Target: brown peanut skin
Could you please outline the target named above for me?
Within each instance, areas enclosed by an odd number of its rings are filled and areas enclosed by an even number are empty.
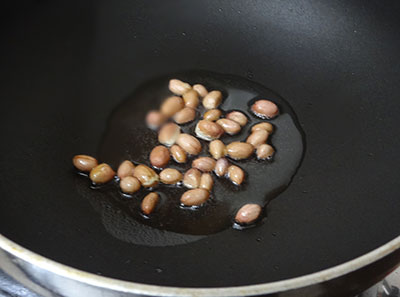
[[[79,170],[85,172],[89,172],[95,167],[98,165],[98,161],[94,158],[90,156],[86,155],[77,155],[73,157],[73,165]]]
[[[168,97],[162,104],[160,108],[161,113],[167,117],[171,117],[172,116],[179,111],[184,108],[184,102],[182,98],[181,97],[173,96],[172,97]]]
[[[203,106],[207,109],[216,109],[222,102],[222,93],[219,91],[215,90],[210,92],[203,98]]]
[[[191,86],[189,84],[178,79],[171,79],[169,82],[169,90],[173,93],[177,95],[182,95],[187,92],[191,89]]]
[[[210,109],[212,110],[208,110],[205,114],[204,112],[203,118],[204,120],[213,121],[213,122],[217,120],[221,117],[222,113],[221,110],[217,109]]]
[[[244,171],[239,167],[235,165],[232,165],[228,167],[228,177],[234,184],[239,185],[244,181]]]
[[[90,172],[90,178],[94,183],[99,184],[103,184],[109,182],[114,178],[115,174],[114,170],[107,164],[103,163],[93,168]]]
[[[159,178],[157,174],[154,170],[147,166],[143,165],[137,165],[134,171],[134,177],[135,177],[141,182],[142,186],[147,187],[153,187],[157,185],[159,181]]]
[[[254,132],[258,130],[265,130],[270,134],[272,134],[274,130],[274,129],[273,125],[267,122],[262,122],[257,124],[256,124],[251,128],[251,132]]]
[[[171,156],[172,156],[174,160],[178,163],[186,163],[187,159],[187,155],[186,151],[182,149],[179,145],[173,145],[170,149]]]
[[[261,144],[265,144],[268,138],[269,134],[266,130],[258,130],[253,132],[252,132],[247,139],[246,142],[252,145],[254,146],[252,147],[258,148]]]
[[[213,158],[217,160],[225,156],[226,154],[226,148],[224,143],[220,140],[214,140],[210,142],[209,147],[209,151]]]
[[[195,168],[196,168],[203,172],[209,172],[214,170],[216,162],[215,160],[209,157],[202,157],[195,159],[192,163],[192,167]]]
[[[153,192],[152,192],[147,195],[146,195],[142,201],[141,205],[141,209],[144,214],[148,215],[152,213],[155,209],[159,201],[159,196],[157,193]]]
[[[176,123],[179,124],[183,124],[188,123],[194,120],[196,116],[196,112],[193,108],[189,107],[186,107],[176,113],[173,118]]]
[[[166,145],[167,146],[171,146],[175,143],[177,139],[180,134],[180,128],[177,124],[173,123],[168,123],[164,125],[163,125],[158,134],[158,141],[162,144]]]
[[[161,182],[163,182],[165,184],[176,184],[182,180],[183,176],[178,170],[170,168],[165,168],[167,169],[162,170],[159,175]]]
[[[235,221],[240,224],[250,224],[255,222],[259,217],[262,211],[262,209],[260,205],[256,204],[246,204],[239,209],[235,217]]]
[[[219,138],[224,132],[224,129],[219,125],[214,122],[206,120],[200,120],[197,124],[195,130],[197,136],[205,140],[211,140]]]
[[[121,179],[128,176],[133,176],[135,166],[131,161],[127,160],[126,160],[122,162],[118,168],[117,172],[117,176]]]
[[[226,133],[230,135],[234,135],[240,132],[241,130],[241,126],[236,122],[232,120],[228,119],[224,118],[226,119],[220,119],[215,122],[220,125]]]
[[[242,112],[236,111],[232,111],[226,115],[226,118],[236,122],[242,127],[246,125],[248,121],[247,117]]]
[[[257,149],[256,155],[257,153],[257,158],[261,160],[267,159],[271,159],[273,156],[275,152],[274,148],[271,146],[267,144],[261,144]]]
[[[226,174],[227,176],[229,165],[230,167],[229,161],[225,158],[221,158],[217,160],[214,170],[215,174],[219,177],[224,177]]]
[[[126,176],[120,180],[120,187],[122,191],[123,192],[127,194],[132,194],[138,191],[141,187],[140,181],[136,178],[132,176]]]
[[[199,94],[193,89],[194,90],[190,90],[184,94],[182,96],[186,107],[189,107],[195,109],[198,107],[199,103]]]
[[[193,136],[189,134],[181,133],[178,137],[176,141],[177,144],[189,154],[194,155],[198,155],[201,151],[202,147],[200,142]]]
[[[205,97],[208,93],[207,89],[202,85],[200,84],[196,84],[192,87],[201,97]]]
[[[279,110],[277,106],[274,102],[267,100],[258,100],[252,105],[251,109],[254,114],[259,117],[265,119],[271,119],[275,117],[279,114]]]
[[[254,151],[254,147],[250,144],[243,142],[232,142],[226,146],[226,150],[228,155],[232,158],[237,160],[244,159],[245,159],[251,156],[251,155]]]
[[[212,178],[211,174],[207,173],[203,173],[201,177],[200,184],[199,188],[204,189],[208,191],[211,191],[214,183]]]
[[[149,158],[150,160],[151,165],[157,168],[164,168],[168,163],[170,159],[170,154],[168,148],[164,147],[166,146],[159,145],[159,146],[154,147],[150,154]]]
[[[191,189],[198,188],[200,184],[201,178],[201,173],[198,169],[192,168],[191,167],[184,175],[183,182],[184,186]]]
[[[209,199],[209,193],[207,190],[198,188],[200,189],[187,190],[183,195],[182,195],[180,200],[183,205],[190,206],[199,206],[204,203]]]
[[[166,119],[165,115],[160,112],[156,110],[149,111],[146,117],[146,123],[149,128],[154,129],[158,129],[161,125],[165,123]]]

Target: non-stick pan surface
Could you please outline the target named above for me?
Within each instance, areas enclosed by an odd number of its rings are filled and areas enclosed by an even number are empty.
[[[73,267],[115,278],[153,284],[212,287],[261,283],[308,274],[352,259],[376,248],[399,235],[400,225],[399,179],[400,73],[399,2],[361,1],[292,1],[288,2],[268,1],[72,1],[64,2],[31,1],[8,9],[2,21],[0,94],[1,98],[0,121],[1,140],[0,151],[0,232],[12,240],[42,255]],[[95,155],[110,112],[141,83],[153,77],[186,69],[201,69],[244,76],[277,91],[291,104],[305,133],[307,146],[303,161],[290,187],[268,206],[268,219],[259,227],[240,232],[230,229],[191,243],[169,247],[146,247],[125,242],[111,235],[103,225],[101,215],[78,193],[75,175],[71,167],[71,157],[79,152]]]

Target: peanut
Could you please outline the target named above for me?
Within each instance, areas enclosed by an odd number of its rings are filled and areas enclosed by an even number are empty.
[[[141,182],[142,186],[147,187],[152,187],[157,185],[159,181],[159,178],[156,172],[149,167],[144,165],[137,165],[134,171],[134,177],[135,177]]]
[[[103,163],[99,165],[98,165],[91,170],[90,173],[90,178],[94,183],[99,184],[103,184],[108,182],[112,180],[115,175],[115,174],[114,170],[107,164]]]
[[[204,189],[192,189],[194,190],[189,190],[187,191],[182,195],[180,200],[183,205],[190,206],[199,206],[207,201],[210,195],[208,191]]]
[[[209,151],[213,158],[217,160],[226,155],[226,148],[224,143],[220,140],[214,140],[210,142],[209,147]]]
[[[180,134],[177,139],[176,142],[177,144],[189,154],[193,155],[197,155],[200,153],[202,148],[201,144],[196,138],[191,135],[187,134]]]
[[[132,194],[138,191],[141,187],[141,185],[138,179],[132,176],[127,176],[123,178],[122,178],[120,182],[120,187],[123,193]]]
[[[238,123],[242,127],[246,125],[248,120],[246,116],[242,112],[236,111],[232,111],[226,115],[226,118],[234,121]]]
[[[79,170],[85,172],[89,172],[95,167],[98,165],[98,161],[94,158],[90,156],[86,155],[77,155],[73,157],[73,165]]]
[[[122,162],[118,168],[117,172],[117,176],[121,179],[128,176],[133,176],[135,166],[131,161],[127,160],[126,160]]]
[[[271,101],[267,100],[258,100],[252,105],[251,109],[254,114],[259,117],[263,119],[270,119],[275,117],[279,114],[279,110],[276,104]]]
[[[207,191],[211,191],[213,186],[213,181],[212,176],[208,173],[203,173],[200,180],[200,184],[199,188],[207,190]]]
[[[237,160],[244,159],[248,158],[253,153],[254,149],[254,148],[251,144],[242,142],[232,142],[226,146],[226,150],[229,157],[230,157]]]
[[[241,126],[236,122],[229,119],[220,119],[215,122],[220,125],[227,134],[234,135],[241,131]]]
[[[251,144],[253,147],[258,148],[261,144],[265,144],[268,138],[269,134],[266,130],[259,130],[255,131],[251,134],[249,136],[246,141],[246,142]]]
[[[152,192],[147,195],[146,195],[142,201],[141,206],[142,212],[147,215],[151,214],[155,209],[159,201],[159,196],[157,193],[153,192]]]
[[[175,184],[181,181],[183,176],[182,175],[178,170],[170,168],[166,168],[160,172],[160,180],[165,184]]]
[[[240,224],[250,224],[256,221],[259,217],[262,211],[262,209],[260,205],[256,204],[247,204],[243,206],[238,210],[238,211],[235,218],[235,221]]]
[[[195,109],[194,109],[190,107],[186,107],[176,113],[173,118],[176,123],[179,124],[184,124],[192,121],[195,119],[196,113]]]
[[[165,123],[166,119],[165,115],[158,111],[154,110],[153,110],[149,112],[148,113],[146,117],[146,122],[147,126],[151,129],[158,129],[161,125]]]
[[[169,82],[169,90],[173,93],[177,95],[182,95],[191,89],[191,87],[189,84],[177,79],[171,79]]]
[[[218,107],[221,104],[222,100],[222,93],[219,91],[210,91],[203,99],[203,106],[207,109],[214,109]]]
[[[185,163],[187,159],[187,155],[185,151],[178,145],[174,145],[170,148],[170,152],[174,160],[178,163]]]
[[[151,165],[157,168],[164,168],[168,163],[170,159],[170,157],[169,150],[164,146],[161,145],[154,147],[150,154],[149,158]]]
[[[199,94],[194,90],[189,90],[189,91],[183,94],[183,96],[182,96],[186,107],[189,107],[194,109],[198,107],[199,103]]]
[[[217,109],[211,109],[204,113],[203,118],[205,120],[211,121],[215,121],[219,119],[220,118],[222,114],[221,110]]]
[[[166,123],[160,130],[158,136],[158,141],[163,144],[167,146],[170,146],[174,144],[180,134],[180,127],[177,125],[173,123]]]
[[[219,125],[211,121],[205,120],[200,120],[197,124],[195,130],[196,135],[200,138],[208,141],[219,138],[224,132],[224,129]]]
[[[187,188],[191,188],[191,189],[199,187],[201,178],[201,173],[198,169],[192,168],[191,168],[184,174],[183,183]]]
[[[221,158],[217,160],[214,170],[215,174],[219,177],[223,177],[224,176],[228,173],[228,169],[230,165],[229,164],[228,160],[225,158]]]
[[[267,144],[261,144],[257,149],[257,158],[262,160],[265,159],[271,159],[273,156],[275,152],[274,148],[271,145]]]
[[[202,85],[200,84],[197,84],[193,85],[193,90],[195,90],[201,97],[205,97],[208,93],[207,89]]]
[[[182,98],[180,97],[174,96],[170,96],[172,97],[168,97],[162,104],[160,108],[161,113],[165,116],[167,117],[171,117],[172,116],[180,110],[184,108],[184,102]]]
[[[251,132],[254,132],[258,130],[266,130],[269,134],[273,133],[274,130],[273,125],[268,122],[262,122],[255,125],[251,128]]]
[[[239,185],[243,182],[244,178],[244,171],[239,167],[235,165],[232,165],[228,167],[228,177],[234,184]]]
[[[214,170],[216,162],[215,160],[209,157],[202,157],[195,159],[192,163],[192,167],[195,168],[196,168],[203,172],[209,172]]]

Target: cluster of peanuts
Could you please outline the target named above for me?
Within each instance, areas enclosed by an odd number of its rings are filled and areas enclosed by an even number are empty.
[[[275,151],[273,147],[266,143],[269,135],[273,132],[273,126],[267,122],[258,123],[251,128],[251,133],[245,142],[234,141],[226,145],[219,139],[223,134],[236,135],[248,122],[246,115],[239,111],[228,112],[222,119],[223,112],[218,108],[223,98],[221,91],[215,90],[208,92],[204,86],[199,84],[191,85],[177,79],[171,79],[169,83],[169,90],[175,95],[167,98],[161,105],[159,110],[150,111],[146,117],[146,124],[150,128],[158,131],[158,141],[162,144],[154,147],[149,156],[150,163],[156,170],[162,170],[158,175],[152,168],[142,164],[135,166],[129,159],[121,163],[116,173],[109,165],[104,163],[99,165],[95,158],[85,155],[78,155],[73,158],[73,164],[78,170],[89,173],[90,179],[96,184],[103,184],[109,182],[116,176],[122,192],[132,194],[138,191],[142,186],[146,188],[154,188],[159,182],[170,185],[182,185],[189,189],[181,196],[180,201],[183,206],[198,207],[208,200],[214,184],[211,171],[219,178],[226,177],[235,185],[240,185],[244,181],[245,175],[244,171],[238,166],[231,164],[226,157],[236,160],[248,159],[256,150],[256,157],[261,160],[271,159]],[[183,174],[176,169],[167,168],[171,156],[176,163],[187,163],[188,155],[197,156],[202,150],[202,146],[199,140],[192,135],[181,132],[180,125],[195,121],[197,113],[196,109],[201,102],[206,110],[201,120],[196,123],[195,133],[198,138],[209,141],[209,152],[211,157],[199,157],[193,160],[192,167]],[[240,224],[250,224],[257,220],[263,210],[259,204],[246,204],[239,209],[235,217],[235,221]],[[268,100],[257,100],[251,107],[251,111],[258,117],[264,119],[270,119],[275,117],[280,113],[276,104]],[[155,192],[151,192],[142,200],[141,209],[145,215],[149,215],[155,210],[159,200],[159,195]]]

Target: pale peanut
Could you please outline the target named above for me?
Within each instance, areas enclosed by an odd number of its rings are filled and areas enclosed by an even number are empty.
[[[245,205],[239,209],[235,217],[235,221],[240,224],[250,224],[256,221],[259,217],[262,211],[262,209],[260,205],[256,204],[247,204]]]
[[[228,171],[227,175],[228,177],[234,184],[239,185],[243,182],[245,175],[243,170],[239,167],[235,165],[232,165],[228,167]]]
[[[214,109],[218,107],[221,104],[222,100],[222,93],[219,91],[210,91],[203,99],[203,106],[207,109]]]
[[[253,132],[259,130],[266,130],[269,134],[273,133],[274,129],[273,125],[267,122],[262,122],[255,125],[251,128],[251,132]]]
[[[86,155],[77,155],[73,157],[73,165],[79,170],[85,172],[89,172],[95,167],[98,165],[98,161],[94,158],[90,156]]]
[[[172,97],[168,97],[162,104],[160,108],[161,113],[167,117],[171,117],[172,116],[180,110],[184,108],[184,102],[182,98],[180,97],[174,96],[170,96]]]
[[[128,176],[133,176],[135,166],[131,161],[127,160],[124,160],[119,166],[117,172],[117,176],[121,179]]]
[[[253,132],[252,132],[247,139],[246,142],[252,145],[254,146],[252,147],[258,148],[261,144],[265,144],[268,138],[269,134],[266,130],[258,130]]]
[[[214,140],[210,142],[209,147],[209,151],[213,158],[218,160],[226,155],[226,148],[224,143],[220,140]]]
[[[140,181],[136,178],[132,176],[126,176],[120,180],[120,187],[122,191],[123,192],[127,194],[132,194],[138,191],[141,187]]]
[[[217,109],[211,109],[204,113],[203,118],[205,120],[211,121],[215,121],[219,119],[220,118],[222,114],[221,110]]]
[[[276,104],[271,101],[267,100],[258,100],[252,105],[251,109],[254,114],[259,117],[265,119],[270,119],[275,117],[279,114],[279,110]]]
[[[196,168],[203,172],[209,172],[214,170],[216,162],[215,160],[209,157],[202,157],[195,159],[192,163],[192,167],[195,168]]]
[[[234,121],[238,123],[242,127],[246,125],[248,120],[246,116],[242,112],[236,111],[232,111],[226,115],[226,118]]]
[[[185,186],[192,189],[194,188],[198,188],[200,184],[201,177],[201,173],[198,169],[192,168],[191,168],[184,174],[183,181],[184,186]]]
[[[157,174],[154,170],[147,166],[143,165],[137,165],[134,171],[134,177],[136,177],[144,187],[153,187],[157,185],[159,181],[159,178]]]
[[[152,192],[147,195],[146,195],[142,201],[141,205],[141,209],[144,214],[148,215],[152,213],[155,209],[159,201],[159,196],[157,193],[153,192]]]
[[[115,175],[115,174],[114,170],[107,164],[103,163],[99,165],[98,165],[91,170],[90,173],[90,177],[91,181],[97,184],[103,184],[108,182],[112,180]]]
[[[201,177],[200,184],[199,188],[204,189],[208,191],[211,191],[213,186],[213,181],[212,176],[208,173],[203,173]]]
[[[151,165],[157,168],[164,168],[168,163],[170,159],[170,155],[169,150],[164,146],[161,145],[154,147],[150,154],[149,158]]]
[[[146,123],[149,128],[154,129],[158,129],[161,125],[165,123],[166,119],[167,119],[165,115],[158,111],[154,110],[153,110],[149,112],[148,113],[146,117]]]
[[[174,145],[170,148],[170,152],[174,160],[178,163],[185,163],[187,159],[187,155],[185,151],[178,145]]]
[[[230,165],[227,159],[225,158],[221,158],[217,160],[214,170],[215,174],[219,177],[223,177],[228,174],[228,169]]]
[[[193,136],[188,134],[180,134],[177,139],[176,142],[177,144],[189,154],[194,155],[198,155],[201,151],[202,147],[200,142]]]
[[[171,79],[169,82],[169,90],[173,93],[177,95],[182,95],[191,89],[191,86],[187,83],[177,79]]]
[[[184,103],[186,107],[189,107],[194,109],[198,107],[199,103],[199,94],[194,90],[189,90],[188,92],[184,93],[182,97],[183,97]]]
[[[226,146],[226,150],[229,157],[239,160],[240,159],[245,159],[249,157],[250,157],[254,150],[254,148],[251,144],[242,142],[232,142]]]
[[[262,160],[265,159],[271,159],[273,156],[275,152],[274,148],[271,145],[267,144],[261,144],[257,149],[256,155],[257,153],[257,158]]]
[[[184,124],[192,121],[195,119],[196,113],[195,109],[194,109],[190,107],[186,107],[176,113],[173,117],[174,121],[178,124]]]
[[[241,128],[241,126],[236,122],[226,118],[224,119],[220,119],[215,122],[219,125],[220,125],[227,134],[234,135],[240,132]]]
[[[188,190],[182,195],[180,200],[183,205],[190,206],[199,206],[204,203],[209,199],[209,191],[202,189],[198,189]]]
[[[206,120],[200,120],[197,124],[195,130],[196,135],[200,138],[208,141],[219,138],[224,132],[224,129],[219,125],[214,122]]]
[[[183,176],[182,175],[178,170],[170,168],[167,168],[161,171],[159,176],[162,183],[163,182],[165,184],[175,184],[181,181]]]
[[[208,93],[207,89],[202,85],[200,84],[196,84],[192,87],[201,97],[205,97]]]
[[[160,130],[158,136],[158,141],[163,144],[167,146],[170,146],[174,144],[180,134],[180,127],[174,123],[166,123]]]

